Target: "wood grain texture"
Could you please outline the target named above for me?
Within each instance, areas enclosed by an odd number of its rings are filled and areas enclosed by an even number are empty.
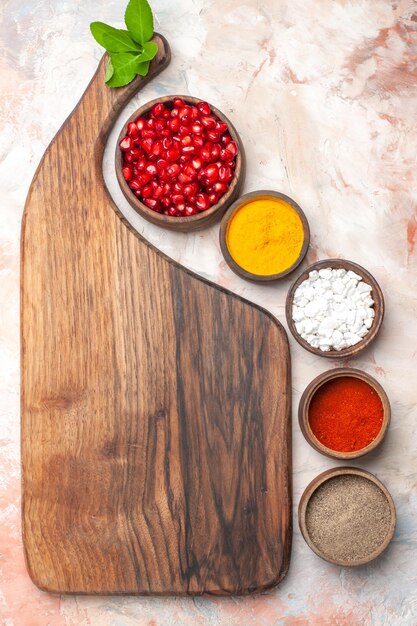
[[[80,102],[48,148],[34,178],[26,203],[22,232],[21,302],[23,533],[27,567],[33,582],[44,590],[72,593],[213,594],[247,593],[268,588],[283,579],[289,564],[291,533],[290,365],[286,333],[269,313],[192,274],[151,247],[122,218],[104,186],[101,162],[107,134],[124,105],[145,81],[138,79],[128,87],[112,91],[104,86],[105,59]],[[166,40],[156,35],[160,51],[151,66],[153,76],[170,61]]]

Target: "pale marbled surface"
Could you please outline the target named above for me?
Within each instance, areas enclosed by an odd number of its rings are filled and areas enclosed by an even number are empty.
[[[284,322],[284,302],[289,280],[274,286],[256,287],[232,275],[222,259],[218,244],[218,226],[194,235],[172,234],[150,225],[138,217],[123,199],[112,172],[112,156],[116,134],[124,119],[140,104],[160,94],[188,93],[211,101],[231,117],[243,139],[249,160],[245,191],[269,187],[293,196],[307,212],[313,234],[309,260],[343,255],[364,265],[376,276],[386,294],[387,316],[379,339],[369,351],[350,363],[377,377],[390,395],[393,409],[392,427],[382,448],[356,464],[378,474],[392,492],[399,513],[395,539],[385,555],[369,566],[345,570],[323,562],[308,549],[295,525],[292,561],[288,577],[277,589],[265,595],[249,598],[146,599],[130,597],[55,597],[36,590],[26,574],[21,546],[19,509],[19,230],[24,200],[37,163],[53,135],[79,99],[102,53],[88,33],[88,23],[97,18],[120,26],[124,2],[83,0],[3,0],[0,6],[1,35],[0,82],[1,95],[0,282],[0,621],[6,626],[295,626],[307,624],[329,626],[417,625],[417,217],[416,116],[417,90],[417,2],[406,0],[220,0],[154,0],[158,30],[167,36],[174,56],[170,67],[131,103],[113,133],[105,162],[106,179],[118,204],[137,229],[167,254],[203,275],[268,308]],[[294,505],[309,481],[321,471],[338,464],[316,453],[305,443],[294,418]],[[337,364],[307,354],[292,339],[294,409],[304,387],[315,375]]]

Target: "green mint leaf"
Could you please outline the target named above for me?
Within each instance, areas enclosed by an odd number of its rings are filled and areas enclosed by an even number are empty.
[[[111,87],[120,87],[129,84],[134,79],[137,74],[145,75],[147,71],[144,66],[150,62],[141,62],[141,54],[121,53],[115,53],[111,55],[111,60],[114,71],[113,75],[106,83]]]
[[[150,41],[144,43],[142,52],[140,55],[140,61],[150,61],[154,58],[158,51],[158,47],[156,43]]]
[[[108,51],[116,53],[140,51],[142,47],[132,39],[128,31],[114,28],[101,22],[94,22],[90,24],[91,32],[96,41]]]
[[[129,1],[125,14],[125,22],[128,30],[131,36],[134,40],[142,45],[147,42],[152,38],[154,30],[153,17],[151,8],[147,0],[129,0]]]
[[[114,73],[114,70],[111,59],[109,59],[107,65],[105,77],[105,82],[108,83],[112,77]]]
[[[138,64],[137,73],[138,74],[142,76],[146,76],[148,73],[149,69],[150,61],[146,61]]]

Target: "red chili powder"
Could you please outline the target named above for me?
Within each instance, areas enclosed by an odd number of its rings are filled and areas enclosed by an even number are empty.
[[[343,452],[357,451],[369,445],[376,437],[380,431],[383,420],[383,406],[380,396],[368,383],[355,377],[346,376],[333,379],[325,383],[316,391],[311,400],[309,410],[309,423],[312,431],[317,439],[324,445],[333,450]]]

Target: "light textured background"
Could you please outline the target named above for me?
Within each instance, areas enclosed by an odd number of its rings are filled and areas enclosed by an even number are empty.
[[[417,184],[417,1],[393,0],[154,0],[158,29],[167,36],[173,51],[172,65],[133,101],[121,118],[126,118],[138,105],[160,94],[187,93],[210,100],[232,118],[246,146],[248,165],[245,191],[268,187],[292,195],[304,209],[310,221],[313,239],[308,261],[331,256],[347,257],[364,265],[377,277],[386,294],[387,316],[379,339],[369,351],[349,363],[377,377],[391,397],[393,412],[392,426],[382,449],[356,464],[376,473],[392,492],[398,510],[398,526],[394,541],[386,553],[373,564],[357,569],[342,569],[323,562],[308,549],[295,525],[291,572],[277,590],[252,598],[145,599],[130,597],[54,597],[36,590],[25,572],[20,535],[19,436],[19,232],[24,201],[33,173],[48,143],[77,102],[96,67],[102,52],[89,35],[88,22],[99,19],[121,26],[124,2],[81,0],[1,0],[0,9],[1,178],[0,183],[0,513],[0,621],[6,626],[86,625],[101,626],[324,626],[417,625]],[[288,281],[274,286],[256,287],[232,275],[222,259],[217,241],[218,226],[194,235],[171,234],[141,221],[123,199],[112,173],[112,152],[120,119],[105,160],[106,178],[117,202],[136,228],[165,252],[201,274],[270,309],[282,322]],[[311,450],[300,433],[294,412],[294,505],[309,481],[323,470],[338,464]],[[306,353],[292,340],[294,409],[304,387],[316,375],[334,364]]]

